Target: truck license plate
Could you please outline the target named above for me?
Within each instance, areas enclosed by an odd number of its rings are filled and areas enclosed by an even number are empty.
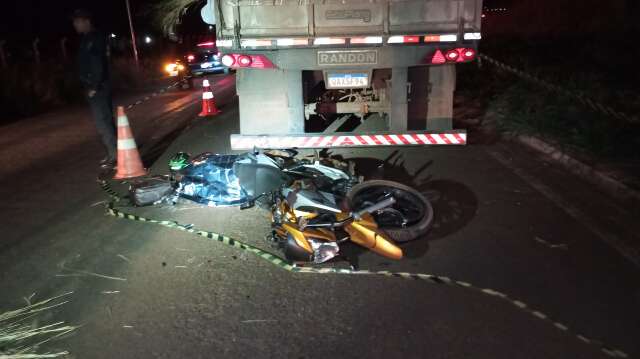
[[[327,73],[327,89],[339,89],[360,88],[364,88],[369,87],[369,73],[361,73],[351,72],[349,73]]]

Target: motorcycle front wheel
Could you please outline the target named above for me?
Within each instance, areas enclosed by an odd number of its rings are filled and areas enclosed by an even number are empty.
[[[378,226],[382,229],[396,242],[408,242],[426,234],[431,226],[434,217],[433,208],[429,201],[419,192],[413,188],[400,183],[384,180],[370,180],[354,186],[347,195],[347,200],[351,210],[356,211],[381,201],[392,196],[397,202],[392,206],[372,214]]]

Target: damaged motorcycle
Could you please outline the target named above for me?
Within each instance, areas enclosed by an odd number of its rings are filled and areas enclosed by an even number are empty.
[[[211,206],[238,205],[243,209],[250,208],[257,204],[271,212],[272,232],[267,237],[280,248],[289,261],[323,263],[333,258],[341,257],[341,246],[347,242],[352,242],[390,259],[402,259],[403,253],[398,243],[414,240],[424,235],[429,229],[433,220],[433,209],[429,201],[415,189],[400,183],[384,180],[364,180],[356,175],[354,162],[316,155],[311,158],[300,158],[295,150],[269,150],[239,155],[225,155],[201,154],[177,171],[176,178],[178,182],[177,195]]]

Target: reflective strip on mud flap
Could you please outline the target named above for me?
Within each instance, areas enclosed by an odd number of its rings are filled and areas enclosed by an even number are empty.
[[[191,225],[181,224],[175,221],[148,218],[128,213],[115,207],[116,202],[120,202],[120,197],[110,186],[106,180],[98,179],[99,186],[114,200],[106,205],[107,214],[115,217],[134,221],[150,223],[191,233],[198,236],[217,241],[244,251],[249,252],[284,270],[295,273],[320,274],[339,274],[369,276],[392,277],[425,282],[433,284],[466,288],[497,299],[505,301],[520,310],[539,320],[547,322],[557,329],[567,333],[585,344],[598,347],[603,353],[612,358],[629,358],[628,354],[620,350],[607,346],[600,341],[595,340],[578,333],[571,332],[568,326],[552,319],[547,314],[529,307],[526,303],[511,297],[499,291],[474,285],[470,283],[453,279],[445,276],[421,273],[357,270],[334,268],[329,267],[325,268],[303,267],[295,265],[287,260],[249,244],[215,232],[200,230]]]
[[[376,134],[322,135],[318,136],[308,135],[289,135],[285,136],[271,135],[239,135],[235,134],[230,137],[231,148],[234,150],[243,150],[257,148],[317,148],[340,147],[361,147],[384,146],[406,146],[429,145],[466,145],[467,141],[467,135],[465,131],[453,131],[444,133],[417,132],[396,134]]]

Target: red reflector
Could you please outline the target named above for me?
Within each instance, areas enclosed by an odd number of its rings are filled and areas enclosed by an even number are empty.
[[[450,50],[446,52],[445,56],[447,61],[452,62],[456,62],[460,57],[460,55],[458,49],[453,49],[455,50]]]
[[[476,55],[476,51],[473,49],[468,48],[466,49],[461,49],[462,51],[461,50],[463,60],[467,61],[472,60],[474,59]]]
[[[420,41],[420,37],[418,36],[404,36],[403,38],[403,42],[406,43],[419,43]]]
[[[241,55],[237,57],[237,59],[238,65],[242,67],[246,67],[251,65],[252,61],[251,57],[250,57],[246,55]]]
[[[276,68],[276,67],[266,56],[262,55],[253,55],[252,58],[251,68],[261,68],[265,69]]]
[[[446,60],[443,54],[440,50],[437,50],[433,57],[431,61],[432,64],[443,64],[447,61]]]

